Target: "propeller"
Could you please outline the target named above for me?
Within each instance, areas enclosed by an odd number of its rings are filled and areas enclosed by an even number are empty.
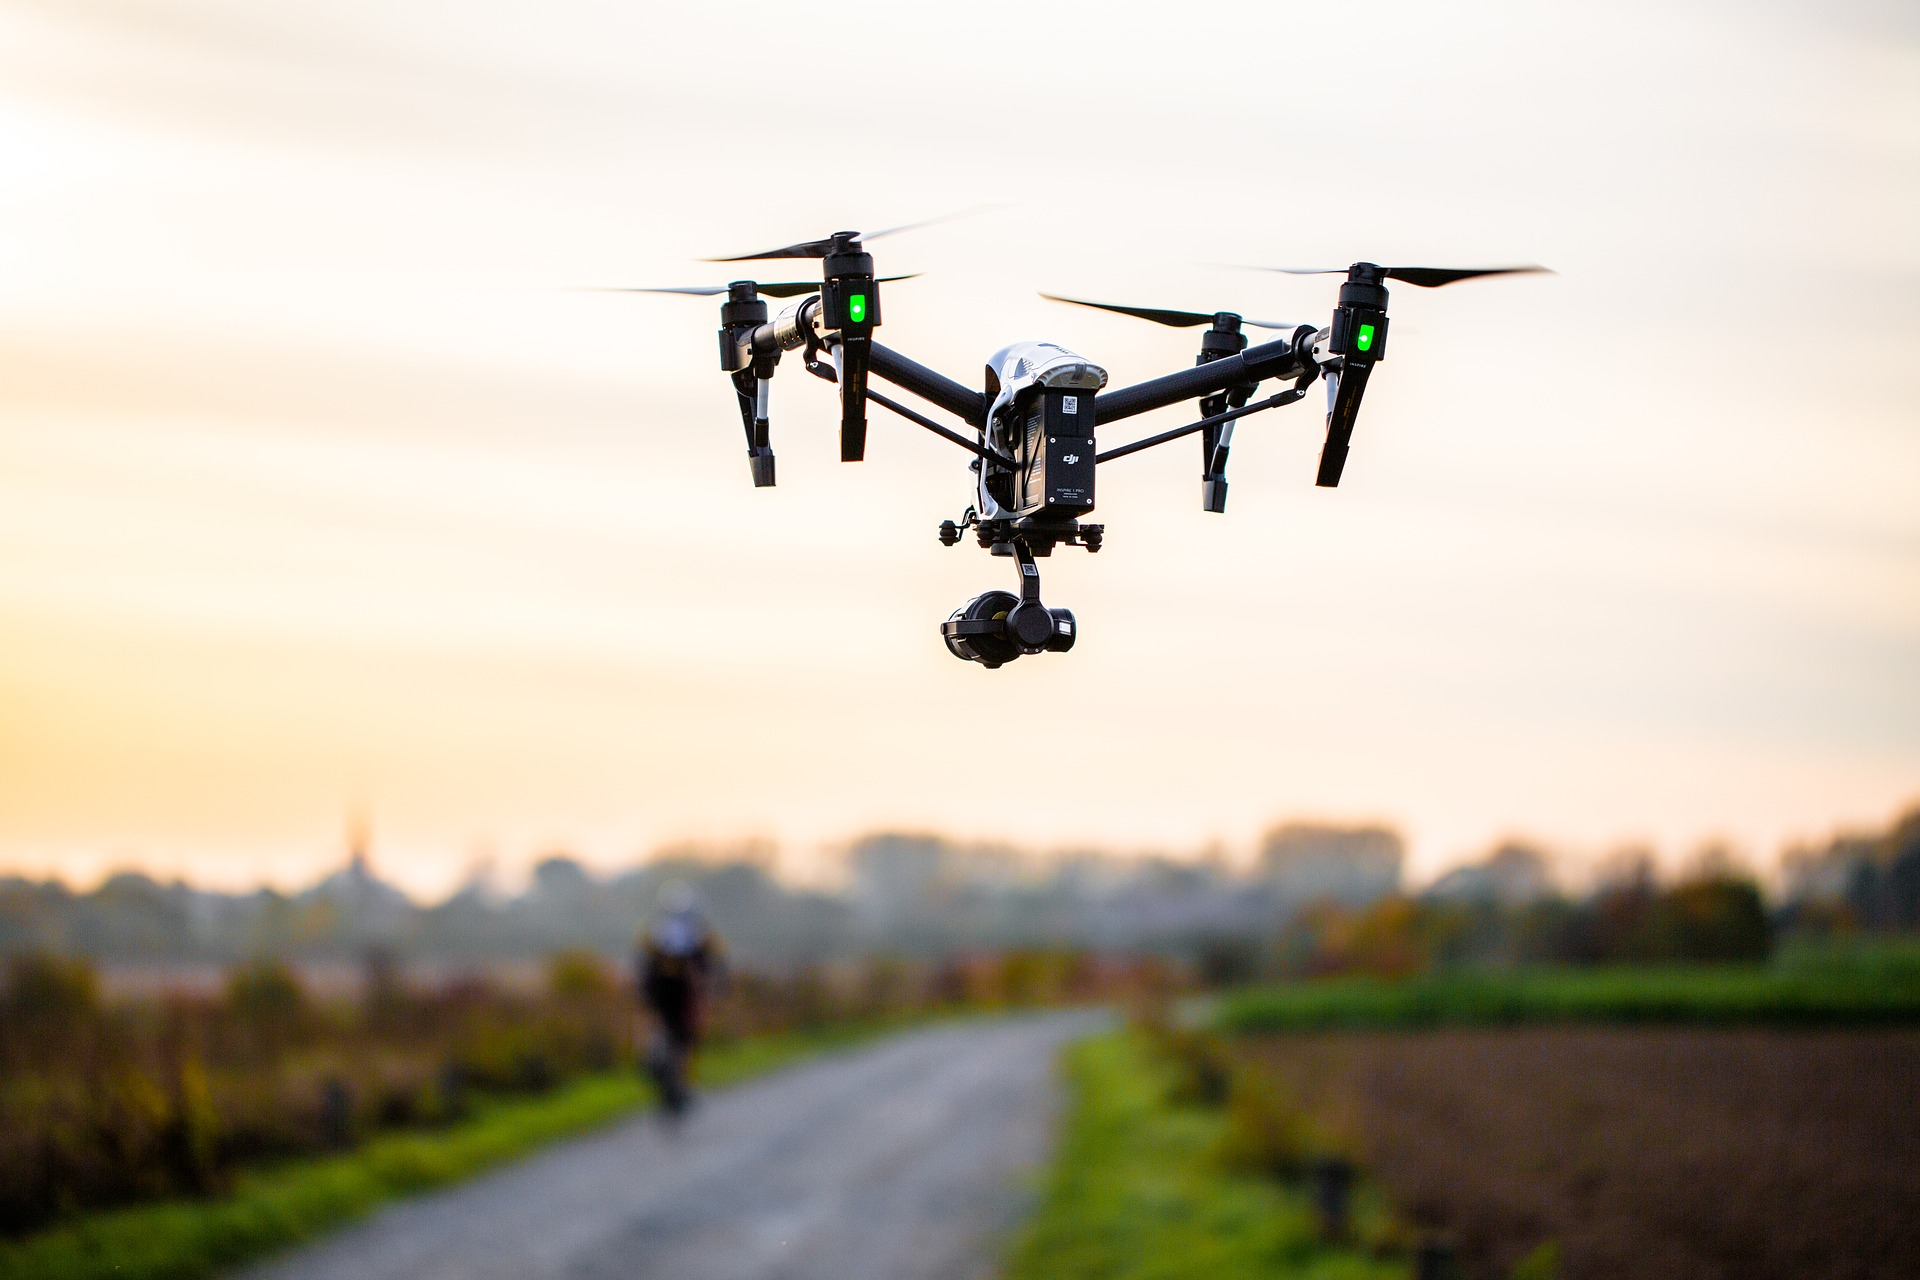
[[[1137,307],[1078,299],[1042,292],[1040,296],[1052,301],[1106,310],[1139,318],[1167,326],[1185,328],[1214,323],[1217,313],[1201,313],[1176,310]],[[1293,330],[1297,324],[1249,319],[1242,317],[1241,324],[1272,330]]]
[[[1388,330],[1386,281],[1393,280],[1424,288],[1435,288],[1478,277],[1518,274],[1553,274],[1550,269],[1534,264],[1482,268],[1388,267],[1369,262],[1356,262],[1345,268],[1301,268],[1255,267],[1243,268],[1298,275],[1329,274],[1346,276],[1328,333],[1327,350],[1332,358],[1320,360],[1329,394],[1326,438],[1316,479],[1318,487],[1337,487],[1343,475],[1357,415],[1372,368],[1384,357]]]
[[[710,262],[733,262],[789,258],[825,258],[834,250],[835,237],[802,242],[767,251],[736,256],[704,259]],[[973,215],[992,207],[986,204],[957,212],[909,224],[892,227],[871,233],[845,232],[840,234],[858,241],[868,241]]]
[[[630,293],[675,294],[701,296],[718,296],[729,292],[730,285],[714,286],[662,287],[588,287],[587,291]],[[755,283],[756,292],[761,295],[779,298],[788,298],[821,291],[821,281],[805,282]],[[922,273],[909,274],[882,278],[880,282],[893,282],[915,278]]]
[[[1378,269],[1380,276],[1424,288],[1434,288],[1473,278],[1507,274],[1554,273],[1551,269],[1536,265],[1475,268],[1387,267]],[[1300,275],[1319,274],[1349,274],[1350,268],[1317,268],[1307,269],[1255,266],[1242,268]]]

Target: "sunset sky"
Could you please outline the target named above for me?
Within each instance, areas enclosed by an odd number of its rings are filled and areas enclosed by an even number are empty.
[[[349,814],[369,816],[382,871],[432,894],[488,856],[511,874],[554,847],[611,867],[669,840],[773,836],[804,872],[816,850],[883,824],[1052,846],[1249,851],[1263,826],[1288,816],[1398,823],[1422,877],[1519,832],[1588,860],[1640,840],[1672,860],[1722,837],[1765,866],[1786,842],[1885,820],[1920,790],[1920,19],[1907,3],[1418,4],[676,6],[604,0],[0,0],[0,868],[86,880],[123,865],[230,886],[298,883],[336,862]],[[1185,442],[1101,468],[1105,550],[1045,561],[1046,599],[1079,615],[1080,647],[989,672],[947,655],[936,624],[971,594],[1013,582],[1009,563],[933,536],[969,502],[963,453],[876,409],[866,464],[837,462],[832,392],[790,361],[773,389],[780,487],[752,490],[707,300],[586,293],[579,286],[724,283],[736,271],[694,260],[983,205],[992,211],[874,244],[883,271],[927,273],[888,290],[882,341],[973,385],[989,352],[1023,337],[1065,343],[1128,383],[1192,363],[1196,334],[1043,302],[1035,291],[1326,323],[1335,283],[1210,266],[1546,262],[1560,274],[1393,291],[1394,348],[1373,379],[1343,486],[1314,489],[1323,399],[1253,419],[1236,436],[1227,515],[1200,512],[1197,447]],[[1106,444],[1186,422],[1177,408],[1115,426]]]

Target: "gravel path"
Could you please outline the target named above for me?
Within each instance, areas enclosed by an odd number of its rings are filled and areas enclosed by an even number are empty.
[[[243,1273],[244,1280],[630,1280],[645,1277],[699,1277],[703,1280],[969,1280],[991,1274],[996,1244],[1024,1207],[1026,1175],[1044,1158],[1052,1130],[1054,1053],[1062,1043],[1099,1025],[1098,1014],[1074,1013],[957,1024],[912,1032],[711,1095],[677,1131],[649,1115],[556,1147],[469,1183],[399,1203],[317,1244]]]

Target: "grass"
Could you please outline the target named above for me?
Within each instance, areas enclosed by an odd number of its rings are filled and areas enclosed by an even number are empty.
[[[1215,1008],[1218,1025],[1225,1030],[1254,1032],[1339,1028],[1379,1028],[1567,1022],[1822,1025],[1920,1024],[1920,951],[1860,956],[1804,957],[1771,966],[1616,968],[1582,970],[1456,971],[1405,979],[1339,978],[1252,989],[1222,997]]]
[[[1311,1208],[1303,1191],[1269,1178],[1231,1171],[1218,1155],[1227,1122],[1221,1110],[1172,1103],[1173,1073],[1133,1034],[1115,1032],[1070,1047],[1063,1062],[1073,1101],[1039,1207],[1013,1246],[1006,1271],[1007,1280],[1154,1280],[1203,1276],[1211,1280],[1269,1280],[1280,1275],[1305,1280],[1404,1280],[1407,1262],[1318,1244]],[[1362,1213],[1379,1214],[1378,1205],[1362,1204]]]
[[[358,1218],[387,1200],[461,1180],[565,1137],[580,1134],[650,1103],[653,1091],[635,1073],[623,1072],[586,1077],[540,1098],[485,1102],[470,1119],[440,1131],[392,1134],[372,1140],[347,1155],[297,1162],[244,1175],[232,1194],[217,1199],[176,1201],[94,1214],[0,1248],[0,1280],[199,1280]],[[730,1085],[809,1055],[877,1034],[886,1027],[868,1023],[815,1032],[753,1038],[708,1050],[699,1061],[698,1079],[707,1086]]]

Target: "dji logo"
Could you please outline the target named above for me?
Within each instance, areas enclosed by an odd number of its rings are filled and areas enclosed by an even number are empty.
[[[1063,456],[1063,462],[1069,465],[1075,465],[1080,459],[1078,454],[1068,454]]]

